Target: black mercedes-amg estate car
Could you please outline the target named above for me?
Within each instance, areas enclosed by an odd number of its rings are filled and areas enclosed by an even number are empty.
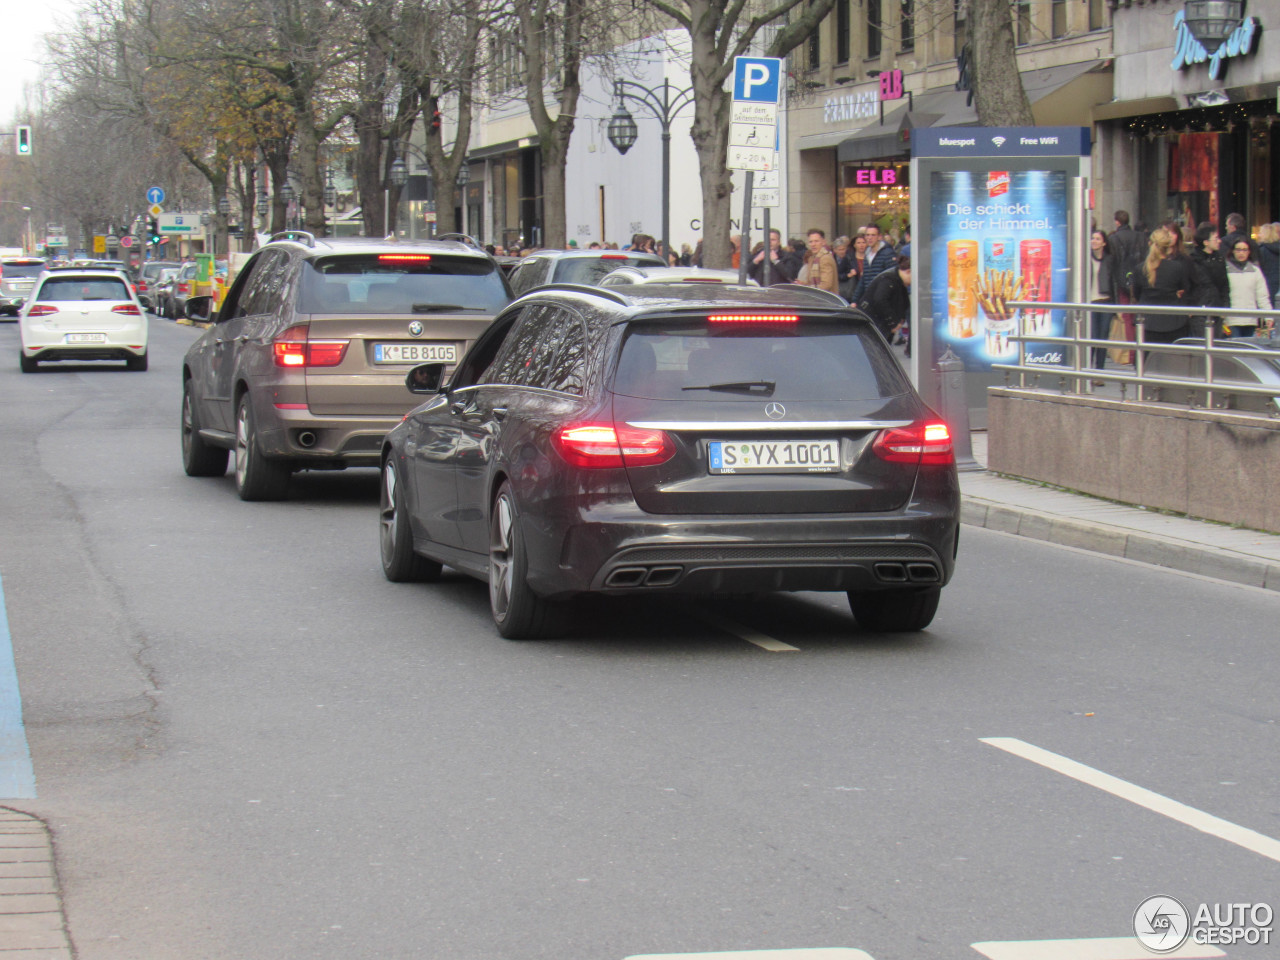
[[[949,427],[921,400],[871,321],[832,295],[811,289],[649,284],[606,288],[560,285],[545,286],[511,303],[476,341],[446,383],[444,363],[423,364],[408,374],[407,387],[430,398],[387,434],[381,453],[380,539],[383,570],[392,581],[434,580],[444,564],[488,582],[496,628],[507,638],[546,637],[567,629],[571,599],[581,595],[676,594],[710,596],[785,591],[846,591],[857,623],[871,631],[912,631],[929,625],[954,567],[959,523],[959,488]]]

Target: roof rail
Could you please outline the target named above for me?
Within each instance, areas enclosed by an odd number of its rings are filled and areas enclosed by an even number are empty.
[[[311,233],[300,230],[286,230],[272,235],[269,242],[275,242],[281,240],[290,240],[302,243],[309,247],[316,247],[315,236]]]
[[[456,241],[483,251],[484,247],[478,240],[468,235],[458,232],[452,232],[438,235],[432,239],[443,241]]]
[[[603,297],[625,306],[633,305],[630,299],[610,288],[582,284],[566,283],[552,283],[538,286],[521,295],[521,297],[552,291],[570,292]]]

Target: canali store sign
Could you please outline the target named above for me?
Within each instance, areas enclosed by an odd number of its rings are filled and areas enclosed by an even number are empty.
[[[1221,79],[1225,69],[1224,61],[1230,58],[1253,54],[1261,32],[1261,25],[1255,17],[1243,18],[1212,55],[1192,32],[1186,21],[1185,10],[1176,12],[1174,19],[1175,39],[1175,55],[1170,68],[1178,72],[1194,64],[1209,62],[1209,77],[1214,80]]]

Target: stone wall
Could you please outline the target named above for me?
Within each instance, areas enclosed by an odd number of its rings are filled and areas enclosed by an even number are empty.
[[[990,388],[988,399],[988,468],[994,472],[1052,484],[1120,502],[1151,507],[1280,534],[1280,419],[1217,410],[1193,409],[1161,403],[1138,403],[1015,388]]]

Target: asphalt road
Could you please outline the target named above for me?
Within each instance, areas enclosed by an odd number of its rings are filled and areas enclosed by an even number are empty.
[[[199,331],[153,320],[151,370],[141,374],[90,364],[19,374],[15,325],[0,329],[0,566],[39,798],[0,803],[44,817],[53,829],[70,933],[80,960],[396,960],[620,960],[631,955],[849,946],[880,960],[978,958],[973,942],[1128,937],[1138,903],[1159,893],[1193,904],[1280,900],[1280,708],[1275,669],[1280,596],[966,527],[958,572],[929,631],[903,638],[859,633],[840,595],[767,596],[748,604],[595,604],[574,639],[535,643],[503,642],[489,625],[485,586],[454,575],[435,585],[389,585],[378,568],[375,472],[304,475],[286,503],[240,503],[230,479],[186,479],[179,458],[180,355]],[[1035,747],[1257,833],[1207,832],[1149,798],[1030,750]],[[1227,950],[1245,960],[1280,957],[1275,945]]]

